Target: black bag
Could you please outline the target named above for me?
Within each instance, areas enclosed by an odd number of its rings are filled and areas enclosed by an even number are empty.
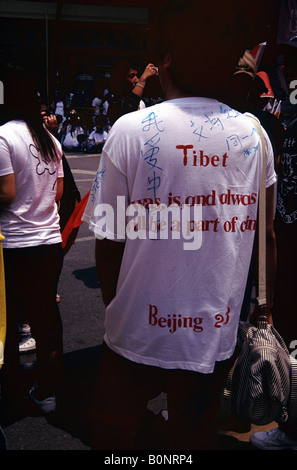
[[[64,189],[62,197],[59,205],[60,225],[60,229],[62,233],[72,213],[76,206],[76,204],[80,202],[81,196],[76,184],[71,170],[68,161],[63,153],[62,159],[64,175]]]

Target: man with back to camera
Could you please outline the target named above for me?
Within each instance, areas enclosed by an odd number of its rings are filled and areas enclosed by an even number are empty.
[[[251,256],[257,216],[257,203],[262,167],[262,151],[260,138],[253,121],[214,98],[227,83],[240,56],[246,47],[244,32],[251,34],[250,24],[238,23],[237,2],[228,2],[214,11],[203,2],[188,2],[185,7],[175,3],[163,17],[158,49],[158,63],[159,75],[166,102],[123,116],[114,124],[104,148],[100,164],[83,218],[96,236],[96,262],[106,313],[103,355],[91,410],[92,428],[92,448],[97,449],[135,449],[138,430],[145,415],[148,400],[165,390],[167,394],[169,418],[168,422],[170,449],[216,449],[217,411],[220,391],[230,367],[230,361],[235,347],[237,328]],[[275,177],[271,145],[264,131],[267,155],[266,179],[267,193],[267,250],[269,286],[267,312],[270,312],[275,258],[275,244],[273,228],[273,187]],[[207,67],[210,57],[217,59],[213,68]],[[207,42],[203,40],[210,30]],[[217,76],[221,85],[219,92]]]

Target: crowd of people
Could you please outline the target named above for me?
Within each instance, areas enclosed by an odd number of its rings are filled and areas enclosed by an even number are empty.
[[[82,82],[79,83],[77,92],[71,93],[56,92],[56,97],[51,104],[42,104],[41,107],[45,115],[54,115],[57,121],[57,129],[55,135],[60,142],[63,150],[93,153],[101,153],[109,131],[114,122],[123,114],[155,104],[162,100],[161,96],[154,97],[143,95],[148,80],[152,77],[157,75],[157,70],[153,64],[148,64],[140,76],[137,66],[128,60],[121,60],[113,67],[110,87],[98,92],[94,98],[88,98]]]
[[[76,96],[67,116],[60,96],[55,105],[55,136],[49,131],[51,118],[40,106],[32,77],[8,70],[5,78],[5,103],[1,109],[0,146],[0,216],[5,274],[7,327],[4,364],[1,371],[2,400],[18,400],[19,356],[17,327],[20,313],[25,311],[36,343],[37,381],[28,392],[31,400],[46,414],[55,412],[63,371],[63,343],[62,324],[56,297],[63,259],[57,202],[63,194],[63,149],[102,153],[96,178],[101,176],[100,185],[94,184],[82,219],[96,236],[96,265],[106,311],[103,353],[90,411],[91,449],[135,449],[138,431],[144,421],[148,401],[163,391],[168,395],[167,428],[170,449],[217,449],[220,392],[234,359],[238,322],[241,317],[257,319],[264,312],[257,307],[250,313],[251,287],[255,279],[254,268],[255,225],[246,224],[257,219],[257,201],[262,171],[266,174],[267,288],[266,318],[273,323],[290,347],[297,330],[295,285],[297,208],[296,173],[297,119],[284,128],[276,117],[266,110],[269,88],[249,51],[253,45],[260,42],[259,31],[254,30],[254,13],[242,15],[242,6],[230,0],[217,7],[198,2],[174,2],[162,17],[157,46],[158,66],[149,63],[140,77],[136,66],[125,62],[117,63],[110,89],[95,102],[91,128],[85,129],[78,112],[81,96]],[[176,236],[176,224],[160,217],[155,225],[159,230],[142,232],[135,217],[121,232],[119,209],[132,216],[131,206],[151,204],[158,208],[173,204],[178,211],[197,199],[204,201],[199,231],[203,235],[201,245],[194,247],[195,229],[188,230],[187,237]],[[268,433],[256,433],[251,438],[252,444],[262,449],[297,449],[297,422],[281,424]],[[296,45],[294,40],[284,46],[284,74],[296,69]],[[145,94],[147,83],[154,78],[161,84],[162,96],[150,100]],[[111,205],[117,217],[104,219],[98,210],[101,204]],[[26,84],[27,106],[14,94],[20,83]],[[257,116],[262,126],[265,149],[249,115]],[[37,294],[33,299],[27,295],[33,282]],[[267,158],[266,168],[261,168],[264,150]],[[118,196],[122,196],[123,206],[118,206]],[[214,55],[212,67],[205,66]]]
[[[71,94],[66,103],[63,93],[57,92],[57,98],[49,105],[45,104],[41,104],[41,108],[44,116],[54,116],[56,123],[55,136],[61,144],[64,151],[72,151],[94,153],[100,153],[106,140],[110,127],[109,119],[106,113],[106,105],[104,109],[102,100],[95,97],[90,108],[75,99],[75,94]]]

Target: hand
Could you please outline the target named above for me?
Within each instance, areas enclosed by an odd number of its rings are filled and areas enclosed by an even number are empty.
[[[144,71],[139,80],[141,83],[141,81],[145,81],[149,78],[153,76],[158,74],[158,70],[157,69],[154,65],[150,63],[150,64],[147,65]]]
[[[55,135],[56,134],[58,129],[58,125],[57,120],[55,115],[50,115],[48,116],[43,113],[41,113],[43,116],[43,121],[46,127],[49,131],[50,132]]]
[[[263,307],[261,307],[257,305],[251,313],[249,317],[249,321],[251,324],[256,326],[258,321],[266,321],[270,324],[273,324],[272,316],[271,311],[271,306],[267,305]]]

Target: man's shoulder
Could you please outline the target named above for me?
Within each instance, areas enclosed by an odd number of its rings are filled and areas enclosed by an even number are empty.
[[[127,113],[118,118],[113,125],[112,128],[121,128],[119,127],[125,128],[126,126],[126,129],[132,125],[141,124],[147,117],[157,113],[159,108],[162,104],[162,103],[158,104],[155,104],[155,105]]]

